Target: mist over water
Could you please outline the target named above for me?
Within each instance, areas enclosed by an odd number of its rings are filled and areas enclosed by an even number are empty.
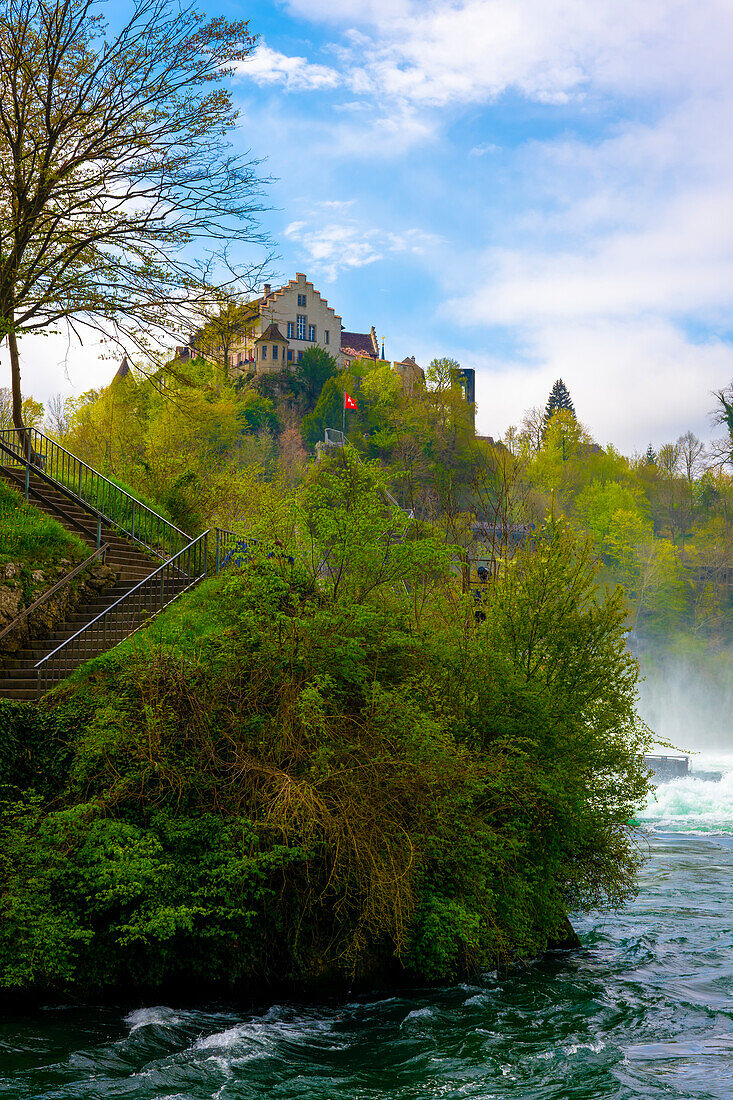
[[[639,713],[652,730],[662,739],[670,742],[683,752],[698,753],[705,757],[729,758],[733,763],[733,653],[712,654],[703,651],[685,655],[645,647],[639,657],[643,680],[640,686]]]
[[[661,785],[653,792],[638,816],[639,822],[656,832],[671,832],[704,835],[733,835],[733,655],[727,653],[712,654],[706,648],[682,654],[643,644],[639,657],[643,681],[640,686],[639,714],[661,740],[669,742],[681,753],[690,755],[691,775]],[[675,751],[661,746],[655,750],[664,753]]]

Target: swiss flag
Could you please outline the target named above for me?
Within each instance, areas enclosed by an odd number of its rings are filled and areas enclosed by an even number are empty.
[[[344,410],[357,410],[357,405],[355,401],[349,394],[345,392],[344,395]]]

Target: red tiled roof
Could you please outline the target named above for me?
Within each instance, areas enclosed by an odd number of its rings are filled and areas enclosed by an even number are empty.
[[[366,334],[342,331],[341,336],[341,350],[345,353],[360,357],[378,358],[378,348],[375,344],[372,333]]]

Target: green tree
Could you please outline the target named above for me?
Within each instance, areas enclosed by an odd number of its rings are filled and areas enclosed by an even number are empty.
[[[432,360],[426,371],[426,379],[429,385],[436,393],[441,394],[452,387],[456,377],[456,373],[460,368],[460,363],[452,358],[437,358]]]
[[[620,905],[634,892],[634,874],[642,856],[631,819],[648,786],[641,759],[648,737],[634,716],[637,669],[624,643],[626,608],[618,591],[606,597],[597,589],[595,555],[562,523],[549,524],[486,591],[484,623],[475,626],[473,599],[463,597],[448,551],[385,502],[382,470],[359,462],[350,449],[323,463],[300,492],[289,542],[242,549],[240,565],[196,590],[74,680],[51,706],[0,704],[3,737],[0,902],[0,985],[7,990],[86,993],[208,983],[248,990],[256,983],[387,980],[398,974],[444,982],[538,954],[567,930],[567,911]],[[416,609],[416,591],[424,581],[429,597]]]
[[[338,373],[338,365],[334,357],[321,347],[313,346],[304,352],[300,361],[296,366],[295,377],[301,383],[307,404],[307,411],[312,411],[316,404],[325,384]]]
[[[342,421],[343,395],[343,383],[335,378],[330,378],[324,384],[314,410],[303,418],[301,429],[303,441],[306,447],[313,448],[317,442],[323,440],[325,428],[330,427],[340,430]]]
[[[252,310],[246,303],[242,303],[227,293],[223,291],[217,298],[221,297],[222,301],[218,303],[209,311],[209,315],[193,337],[196,351],[219,367],[220,377],[226,378],[232,363],[232,351],[252,329]]]
[[[280,425],[272,400],[261,396],[253,391],[248,391],[244,396],[240,410],[236,414],[237,420],[242,424],[244,432],[251,433],[256,433],[264,429],[273,434],[278,433]]]
[[[575,416],[575,409],[569,392],[562,379],[558,379],[554,383],[549,395],[545,408],[544,416],[545,426],[547,426],[555,413],[561,410],[565,411]]]

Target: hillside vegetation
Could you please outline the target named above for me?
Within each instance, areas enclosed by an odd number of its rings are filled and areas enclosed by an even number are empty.
[[[624,644],[626,610],[620,593],[601,594],[591,549],[562,522],[550,522],[486,593],[477,620],[473,596],[463,594],[441,531],[411,521],[386,501],[381,470],[343,451],[310,473],[279,516],[291,537],[251,547],[240,563],[177,603],[147,629],[89,665],[36,707],[1,704],[3,785],[0,980],[6,989],[96,991],[222,985],[247,989],[267,983],[442,981],[535,954],[566,933],[568,911],[622,903],[634,890],[634,873],[641,855],[630,819],[647,786],[640,759],[648,735],[634,717],[636,667]]]
[[[389,364],[357,361],[341,374],[328,354],[315,348],[305,354],[296,374],[273,375],[232,383],[223,378],[221,368],[203,360],[167,368],[152,379],[130,374],[124,381],[69,402],[56,424],[58,436],[69,448],[113,477],[122,473],[135,491],[147,493],[182,526],[197,531],[210,524],[258,526],[265,512],[277,513],[280,499],[306,476],[315,446],[327,426],[340,428],[343,390],[357,396],[359,409],[348,417],[349,440],[360,454],[381,464],[396,500],[419,518],[441,523],[447,542],[470,546],[469,523],[476,518],[498,525],[542,523],[546,514],[563,515],[593,542],[602,565],[602,579],[625,588],[630,611],[629,624],[636,637],[661,646],[700,646],[715,654],[733,645],[733,489],[725,442],[711,454],[690,432],[654,452],[627,457],[611,446],[598,447],[571,410],[559,407],[547,422],[544,410],[531,409],[519,427],[509,427],[498,444],[475,437],[470,413],[453,383],[454,361],[436,360],[428,370],[428,386],[407,395]]]
[[[450,360],[431,363],[427,386],[409,395],[386,363],[356,362],[342,373],[324,352],[306,354],[297,374],[231,382],[206,360],[172,365],[150,378],[135,374],[56,409],[54,432],[69,449],[145,496],[191,533],[215,523],[240,531],[247,545],[222,578],[208,582],[36,706],[0,705],[4,749],[0,980],[6,989],[85,992],[207,983],[251,989],[253,984],[443,980],[535,955],[567,932],[568,913],[621,904],[632,894],[641,853],[632,818],[648,787],[641,758],[653,735],[636,718],[638,671],[627,637],[645,661],[651,645],[724,657],[731,643],[729,477],[722,464],[702,466],[691,440],[631,458],[592,443],[563,392],[549,417],[535,411],[497,443],[476,436]],[[343,389],[358,399],[348,425],[350,447],[313,454],[325,427],[339,427]],[[496,580],[483,584],[475,563],[497,561]]]

